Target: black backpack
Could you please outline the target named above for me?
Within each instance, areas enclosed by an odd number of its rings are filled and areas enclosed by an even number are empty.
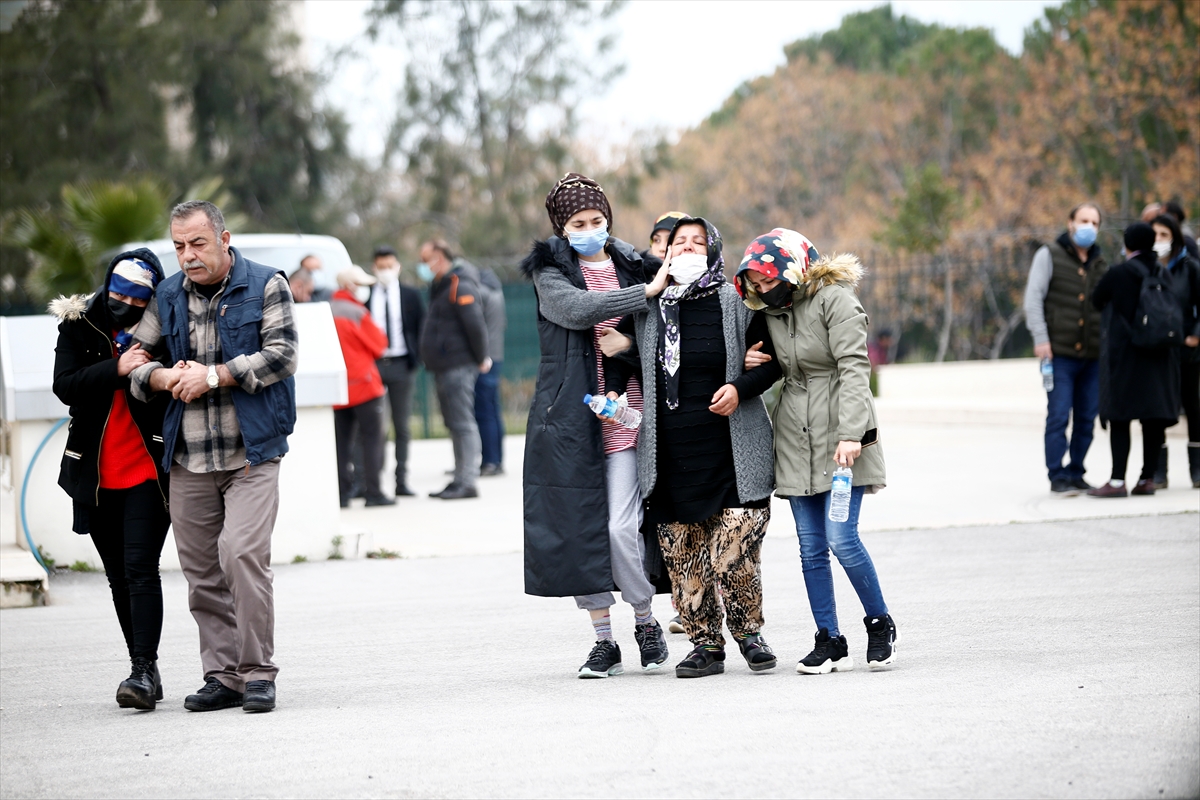
[[[1169,275],[1158,265],[1152,270],[1134,259],[1131,263],[1143,278],[1133,325],[1132,344],[1145,349],[1162,349],[1183,344],[1183,315],[1181,306],[1173,291]]]

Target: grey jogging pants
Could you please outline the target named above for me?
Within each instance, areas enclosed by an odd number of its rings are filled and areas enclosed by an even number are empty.
[[[635,448],[621,451],[606,455],[605,460],[609,522],[610,557],[614,582],[621,592],[622,599],[636,609],[644,609],[650,606],[655,590],[645,573],[645,544],[640,530],[642,519],[642,507],[637,468],[637,452]],[[579,609],[592,610],[611,607],[615,601],[611,591],[575,597]]]

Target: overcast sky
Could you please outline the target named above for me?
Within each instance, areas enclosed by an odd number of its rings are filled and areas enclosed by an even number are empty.
[[[837,27],[843,15],[883,5],[877,0],[671,0],[631,0],[614,21],[620,33],[618,52],[628,69],[603,95],[588,99],[580,108],[583,138],[599,147],[617,147],[639,130],[661,130],[677,133],[698,123],[719,106],[741,82],[770,73],[785,62],[782,47],[794,40]],[[370,0],[307,0],[304,11],[308,58],[315,69],[329,64],[330,54],[358,40],[351,57],[342,60],[326,90],[326,100],[345,111],[352,125],[351,146],[358,155],[379,156],[402,78],[406,52],[395,28],[374,45],[361,37]],[[992,30],[1000,44],[1016,55],[1021,51],[1024,31],[1051,3],[1035,0],[892,0],[893,12],[952,27],[985,27]],[[661,103],[661,91],[667,75],[685,77],[692,96],[687,104]]]

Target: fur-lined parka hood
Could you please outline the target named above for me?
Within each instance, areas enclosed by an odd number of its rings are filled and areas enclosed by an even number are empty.
[[[803,293],[803,297],[812,297],[825,287],[841,283],[855,289],[861,280],[865,269],[857,257],[849,253],[841,253],[821,257],[806,270],[802,272],[794,268],[786,270],[784,278],[796,285],[795,293]],[[750,309],[771,311],[760,298],[748,280],[744,286],[745,295],[744,302]]]
[[[68,296],[60,296],[52,300],[48,305],[48,313],[56,318],[61,322],[74,321],[81,319],[95,293],[89,294],[76,294]]]
[[[568,276],[579,272],[577,256],[566,239],[558,236],[553,236],[543,241],[534,241],[530,253],[521,261],[520,270],[523,276],[530,280],[537,271],[553,267]],[[661,264],[655,257],[645,258],[631,245],[619,239],[610,236],[605,247],[606,252],[613,258],[615,263],[623,262],[638,273],[648,272],[651,277]]]
[[[103,306],[103,301],[107,296],[107,288],[114,269],[122,260],[135,258],[148,264],[158,272],[160,282],[166,276],[158,256],[147,248],[138,248],[133,250],[119,253],[113,257],[108,266],[103,283],[94,291],[87,294],[61,295],[48,303],[48,313],[62,322],[71,322],[79,320],[99,301],[99,305]],[[97,313],[103,313],[107,318],[107,311],[104,307],[97,309]]]

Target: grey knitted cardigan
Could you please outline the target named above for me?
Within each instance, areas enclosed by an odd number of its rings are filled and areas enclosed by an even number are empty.
[[[741,402],[730,418],[730,431],[739,499],[744,503],[769,496],[774,488],[774,454],[772,426],[762,398],[758,396]],[[644,418],[639,432],[638,453],[638,470],[643,499],[649,497],[655,486],[657,474],[656,399],[660,316],[658,298],[652,298],[649,311],[635,314],[635,328],[641,364],[641,384],[644,400]],[[731,382],[742,374],[746,349],[745,336],[754,313],[745,306],[733,286],[727,283],[719,288],[726,347],[726,379]]]

